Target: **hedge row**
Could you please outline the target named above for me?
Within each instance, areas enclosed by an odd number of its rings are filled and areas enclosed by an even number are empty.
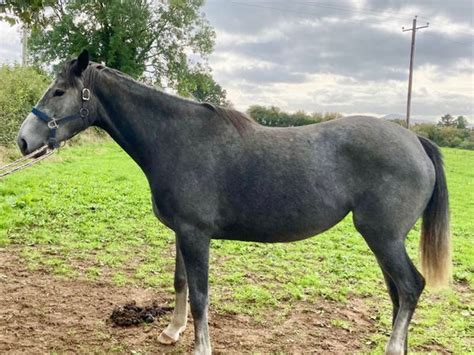
[[[12,146],[15,142],[17,133],[21,124],[46,89],[51,80],[44,72],[32,67],[23,67],[19,65],[9,66],[3,64],[0,68],[0,145],[7,146]]]
[[[431,124],[417,124],[411,128],[413,131],[420,135],[428,138],[433,141],[438,145],[444,147],[453,147],[465,149],[474,150],[474,129],[465,128],[447,127]]]

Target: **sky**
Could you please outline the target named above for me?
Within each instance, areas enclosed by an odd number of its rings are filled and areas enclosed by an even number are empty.
[[[429,27],[416,31],[416,39],[412,102],[412,117],[427,120],[438,120],[442,114],[464,115],[474,124],[474,12],[472,0],[391,0],[385,1],[365,0],[303,0],[299,1],[241,0],[208,0],[203,10],[217,34],[215,50],[209,59],[214,77],[227,91],[230,99],[238,109],[244,110],[251,105],[274,105],[288,111],[304,110],[310,112],[340,112],[346,114],[370,114],[378,116],[393,114],[405,116],[406,108],[411,32],[402,32],[402,27],[411,27],[414,15],[418,15],[417,25],[422,26],[429,22]]]
[[[378,116],[394,114],[404,117],[406,109],[411,32],[402,32],[402,27],[411,28],[413,17],[418,14],[418,26],[430,25],[416,32],[416,40],[412,102],[412,118],[435,121],[443,114],[464,115],[474,124],[474,9],[472,0],[330,0],[207,0],[203,12],[216,32],[216,46],[209,59],[214,78],[227,92],[228,98],[237,109],[244,111],[251,105],[277,106],[286,111],[335,112],[346,114],[368,114]],[[0,63],[10,63],[21,60],[21,47],[19,29],[0,22]]]

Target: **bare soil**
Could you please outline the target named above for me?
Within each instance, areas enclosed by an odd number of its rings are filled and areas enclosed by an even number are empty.
[[[173,306],[173,295],[156,289],[147,289],[132,287],[117,287],[108,283],[83,280],[70,280],[58,278],[41,271],[29,271],[18,256],[9,249],[0,249],[0,353],[16,354],[67,353],[164,353],[169,352],[180,353],[192,351],[193,338],[192,319],[178,343],[172,346],[165,346],[158,343],[157,338],[160,332],[168,323],[172,313],[157,314],[153,323],[124,327],[115,326],[108,319],[116,307],[134,302],[138,305],[149,305],[154,302],[161,307]],[[237,352],[278,353],[355,353],[369,350],[365,342],[375,331],[374,321],[368,317],[372,313],[361,300],[355,299],[343,304],[322,300],[315,305],[303,302],[296,304],[289,313],[282,317],[277,307],[269,312],[263,319],[257,321],[246,315],[219,313],[210,309],[210,332],[214,351],[220,353]],[[333,320],[342,320],[351,327],[335,326]]]

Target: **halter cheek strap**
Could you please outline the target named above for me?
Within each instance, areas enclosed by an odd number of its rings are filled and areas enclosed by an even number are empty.
[[[64,123],[78,119],[81,119],[85,128],[87,123],[86,120],[89,115],[89,110],[85,106],[85,102],[89,101],[91,95],[89,89],[83,87],[81,94],[81,107],[78,113],[71,115],[58,119],[51,117],[44,112],[40,110],[33,106],[32,112],[34,115],[46,123],[49,129],[48,146],[53,149],[58,148],[61,142],[58,142],[56,138],[57,129],[59,128],[59,124],[64,124]]]

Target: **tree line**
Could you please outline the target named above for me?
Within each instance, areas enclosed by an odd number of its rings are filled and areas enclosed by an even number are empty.
[[[299,126],[323,122],[342,117],[340,113],[335,112],[319,113],[320,112],[307,113],[304,111],[298,111],[294,113],[288,113],[275,106],[268,107],[256,105],[248,107],[247,114],[260,124],[267,126],[280,127]]]
[[[449,114],[446,115],[442,116],[438,124],[426,124],[426,123],[414,125],[411,129],[418,134],[426,137],[433,141],[438,145],[444,147],[453,147],[465,149],[474,150],[474,129],[469,127],[467,119],[463,116],[458,116],[456,119]]]
[[[448,114],[442,116],[437,124],[424,123],[411,125],[411,130],[420,135],[428,138],[440,146],[445,147],[453,147],[474,150],[474,130],[468,127],[468,120],[463,116],[459,116],[455,117]],[[254,105],[247,110],[247,114],[260,124],[268,126],[280,127],[297,126],[318,123],[343,117],[342,114],[335,112],[321,113],[317,112],[311,113],[307,113],[303,111],[298,111],[294,113],[287,113],[274,106],[269,107]],[[405,126],[405,120],[390,120],[393,122]]]
[[[414,131],[414,132],[435,142],[438,146],[447,147],[453,147],[465,149],[474,150],[474,130],[468,126],[468,121],[464,116],[460,115],[456,117],[448,113],[440,117],[440,118],[437,124],[425,123],[416,123],[409,128]],[[392,122],[405,126],[406,124],[405,120],[395,119]]]

